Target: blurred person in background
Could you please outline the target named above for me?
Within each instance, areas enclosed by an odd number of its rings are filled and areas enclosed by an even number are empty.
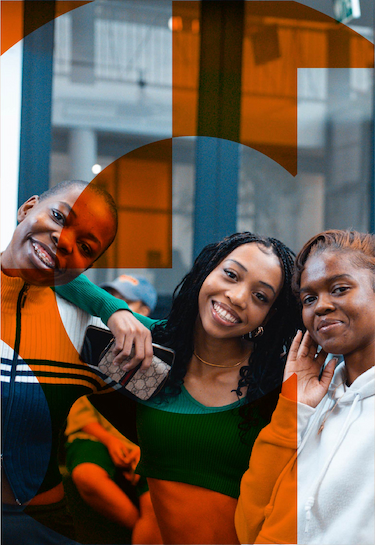
[[[141,276],[123,274],[112,281],[103,283],[99,286],[104,289],[112,295],[117,298],[124,300],[132,311],[145,316],[149,316],[155,309],[157,302],[157,292],[150,282]]]
[[[146,480],[134,474],[134,470],[140,458],[140,448],[124,436],[91,404],[86,395],[75,402],[69,414],[65,433],[67,437],[66,450],[66,460],[67,468],[80,495],[87,504],[96,511],[113,522],[132,530],[132,543],[161,543],[161,538],[151,501]],[[127,302],[131,310],[146,317],[154,311],[157,301],[157,291],[144,277],[123,274],[111,282],[104,283],[100,286],[114,296]]]

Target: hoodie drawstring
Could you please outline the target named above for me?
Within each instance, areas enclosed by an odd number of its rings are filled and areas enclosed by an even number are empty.
[[[315,498],[317,491],[330,464],[346,434],[350,424],[350,420],[355,409],[360,399],[360,393],[356,391],[353,402],[347,417],[334,447],[331,452],[331,453],[323,467],[323,468],[311,489],[311,492],[305,504],[305,512],[306,516],[305,533],[309,531],[309,525],[311,518],[311,511],[313,506],[315,502]]]

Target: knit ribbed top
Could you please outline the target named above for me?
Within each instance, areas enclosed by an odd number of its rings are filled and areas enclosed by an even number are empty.
[[[164,480],[182,482],[210,489],[234,498],[238,497],[241,478],[248,466],[252,446],[259,432],[266,423],[261,422],[246,433],[244,440],[241,440],[239,425],[242,419],[238,410],[245,400],[221,407],[207,407],[196,401],[183,386],[180,394],[159,403],[158,400],[142,403],[137,408],[137,428],[141,450],[141,459],[136,471],[143,476]]]
[[[60,430],[74,401],[82,395],[109,388],[107,384],[85,364],[81,362],[77,351],[82,342],[87,325],[99,322],[69,303],[59,298],[48,288],[26,285],[21,278],[9,277],[1,273],[1,381],[2,385],[3,467],[16,499],[22,504],[34,497],[36,493],[51,489],[61,481],[57,460],[58,441]]]

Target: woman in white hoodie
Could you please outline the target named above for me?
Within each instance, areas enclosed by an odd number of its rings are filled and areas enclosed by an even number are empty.
[[[375,235],[332,230],[317,235],[307,242],[297,257],[294,281],[296,291],[301,301],[303,320],[307,330],[304,336],[299,331],[292,345],[285,370],[283,389],[271,422],[260,434],[253,448],[249,469],[243,477],[236,515],[236,529],[241,543],[285,543],[337,545],[373,545],[375,538],[374,468],[375,462],[375,368]],[[322,366],[328,354],[343,355],[343,361],[334,369],[339,357],[332,358],[322,372]]]

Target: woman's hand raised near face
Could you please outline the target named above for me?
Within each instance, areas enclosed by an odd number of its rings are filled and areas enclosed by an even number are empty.
[[[319,380],[322,367],[328,354],[322,349],[318,354],[317,350],[318,346],[307,331],[303,336],[302,331],[298,331],[292,343],[288,356],[284,374],[284,383],[294,374],[297,376],[297,400],[314,408],[319,404],[327,392],[334,373],[335,366],[337,362],[337,358],[331,359],[324,369]]]

